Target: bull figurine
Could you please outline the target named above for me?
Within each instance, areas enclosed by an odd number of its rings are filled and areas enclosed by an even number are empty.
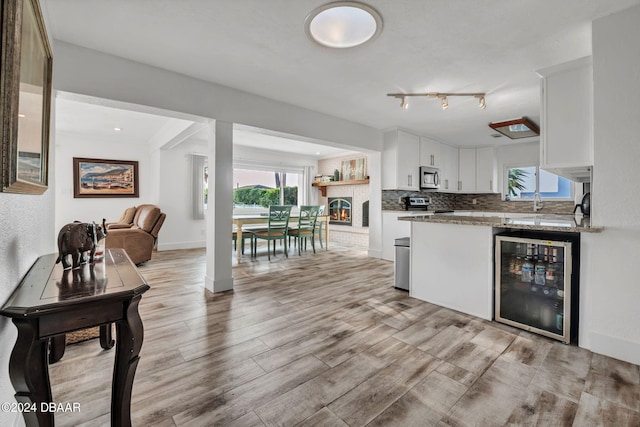
[[[81,264],[87,264],[87,251],[89,254],[89,262],[93,265],[97,243],[107,235],[105,219],[103,219],[102,226],[92,223],[82,223],[78,221],[63,226],[58,235],[58,243],[59,255],[55,264],[62,262],[64,270],[70,269],[71,265],[66,257],[71,254],[73,265],[73,269],[78,269]]]

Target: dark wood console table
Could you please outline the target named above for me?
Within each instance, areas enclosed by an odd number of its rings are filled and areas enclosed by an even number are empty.
[[[16,392],[15,397],[19,404],[28,404],[36,408],[36,412],[22,412],[27,426],[54,426],[54,413],[41,410],[43,402],[53,402],[49,379],[47,354],[50,340],[72,331],[97,326],[105,327],[112,323],[116,323],[116,351],[112,387],[111,426],[131,426],[130,407],[132,387],[143,339],[143,326],[138,311],[138,304],[142,295],[149,287],[123,249],[107,249],[103,258],[92,265],[83,265],[79,269],[63,271],[62,264],[55,264],[56,254],[43,255],[36,261],[18,287],[1,310],[0,314],[11,318],[18,330],[18,337],[10,358],[9,367],[10,378]]]

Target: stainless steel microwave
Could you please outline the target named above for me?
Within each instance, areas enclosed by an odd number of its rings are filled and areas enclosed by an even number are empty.
[[[420,190],[436,190],[440,188],[440,179],[439,174],[440,172],[438,168],[429,167],[425,166],[420,166]]]

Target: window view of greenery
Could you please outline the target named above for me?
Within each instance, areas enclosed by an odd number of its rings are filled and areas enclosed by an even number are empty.
[[[535,166],[527,167],[509,168],[507,172],[507,197],[511,200],[533,199],[537,189],[542,199],[556,199],[571,198],[571,181],[567,179],[546,171],[542,170]],[[536,175],[539,174],[538,180]]]
[[[234,208],[266,208],[272,205],[284,204],[285,205],[298,205],[298,182],[300,178],[300,174],[271,171],[261,171],[241,169],[234,169],[234,177],[235,187],[233,193]]]

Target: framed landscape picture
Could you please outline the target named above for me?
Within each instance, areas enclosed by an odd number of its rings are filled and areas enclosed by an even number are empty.
[[[138,166],[138,161],[129,161],[98,159],[77,158],[73,158],[74,198],[119,197],[139,197]]]
[[[361,180],[365,179],[366,175],[366,165],[365,158],[359,158],[357,159],[342,161],[342,179],[346,181],[353,180]]]

